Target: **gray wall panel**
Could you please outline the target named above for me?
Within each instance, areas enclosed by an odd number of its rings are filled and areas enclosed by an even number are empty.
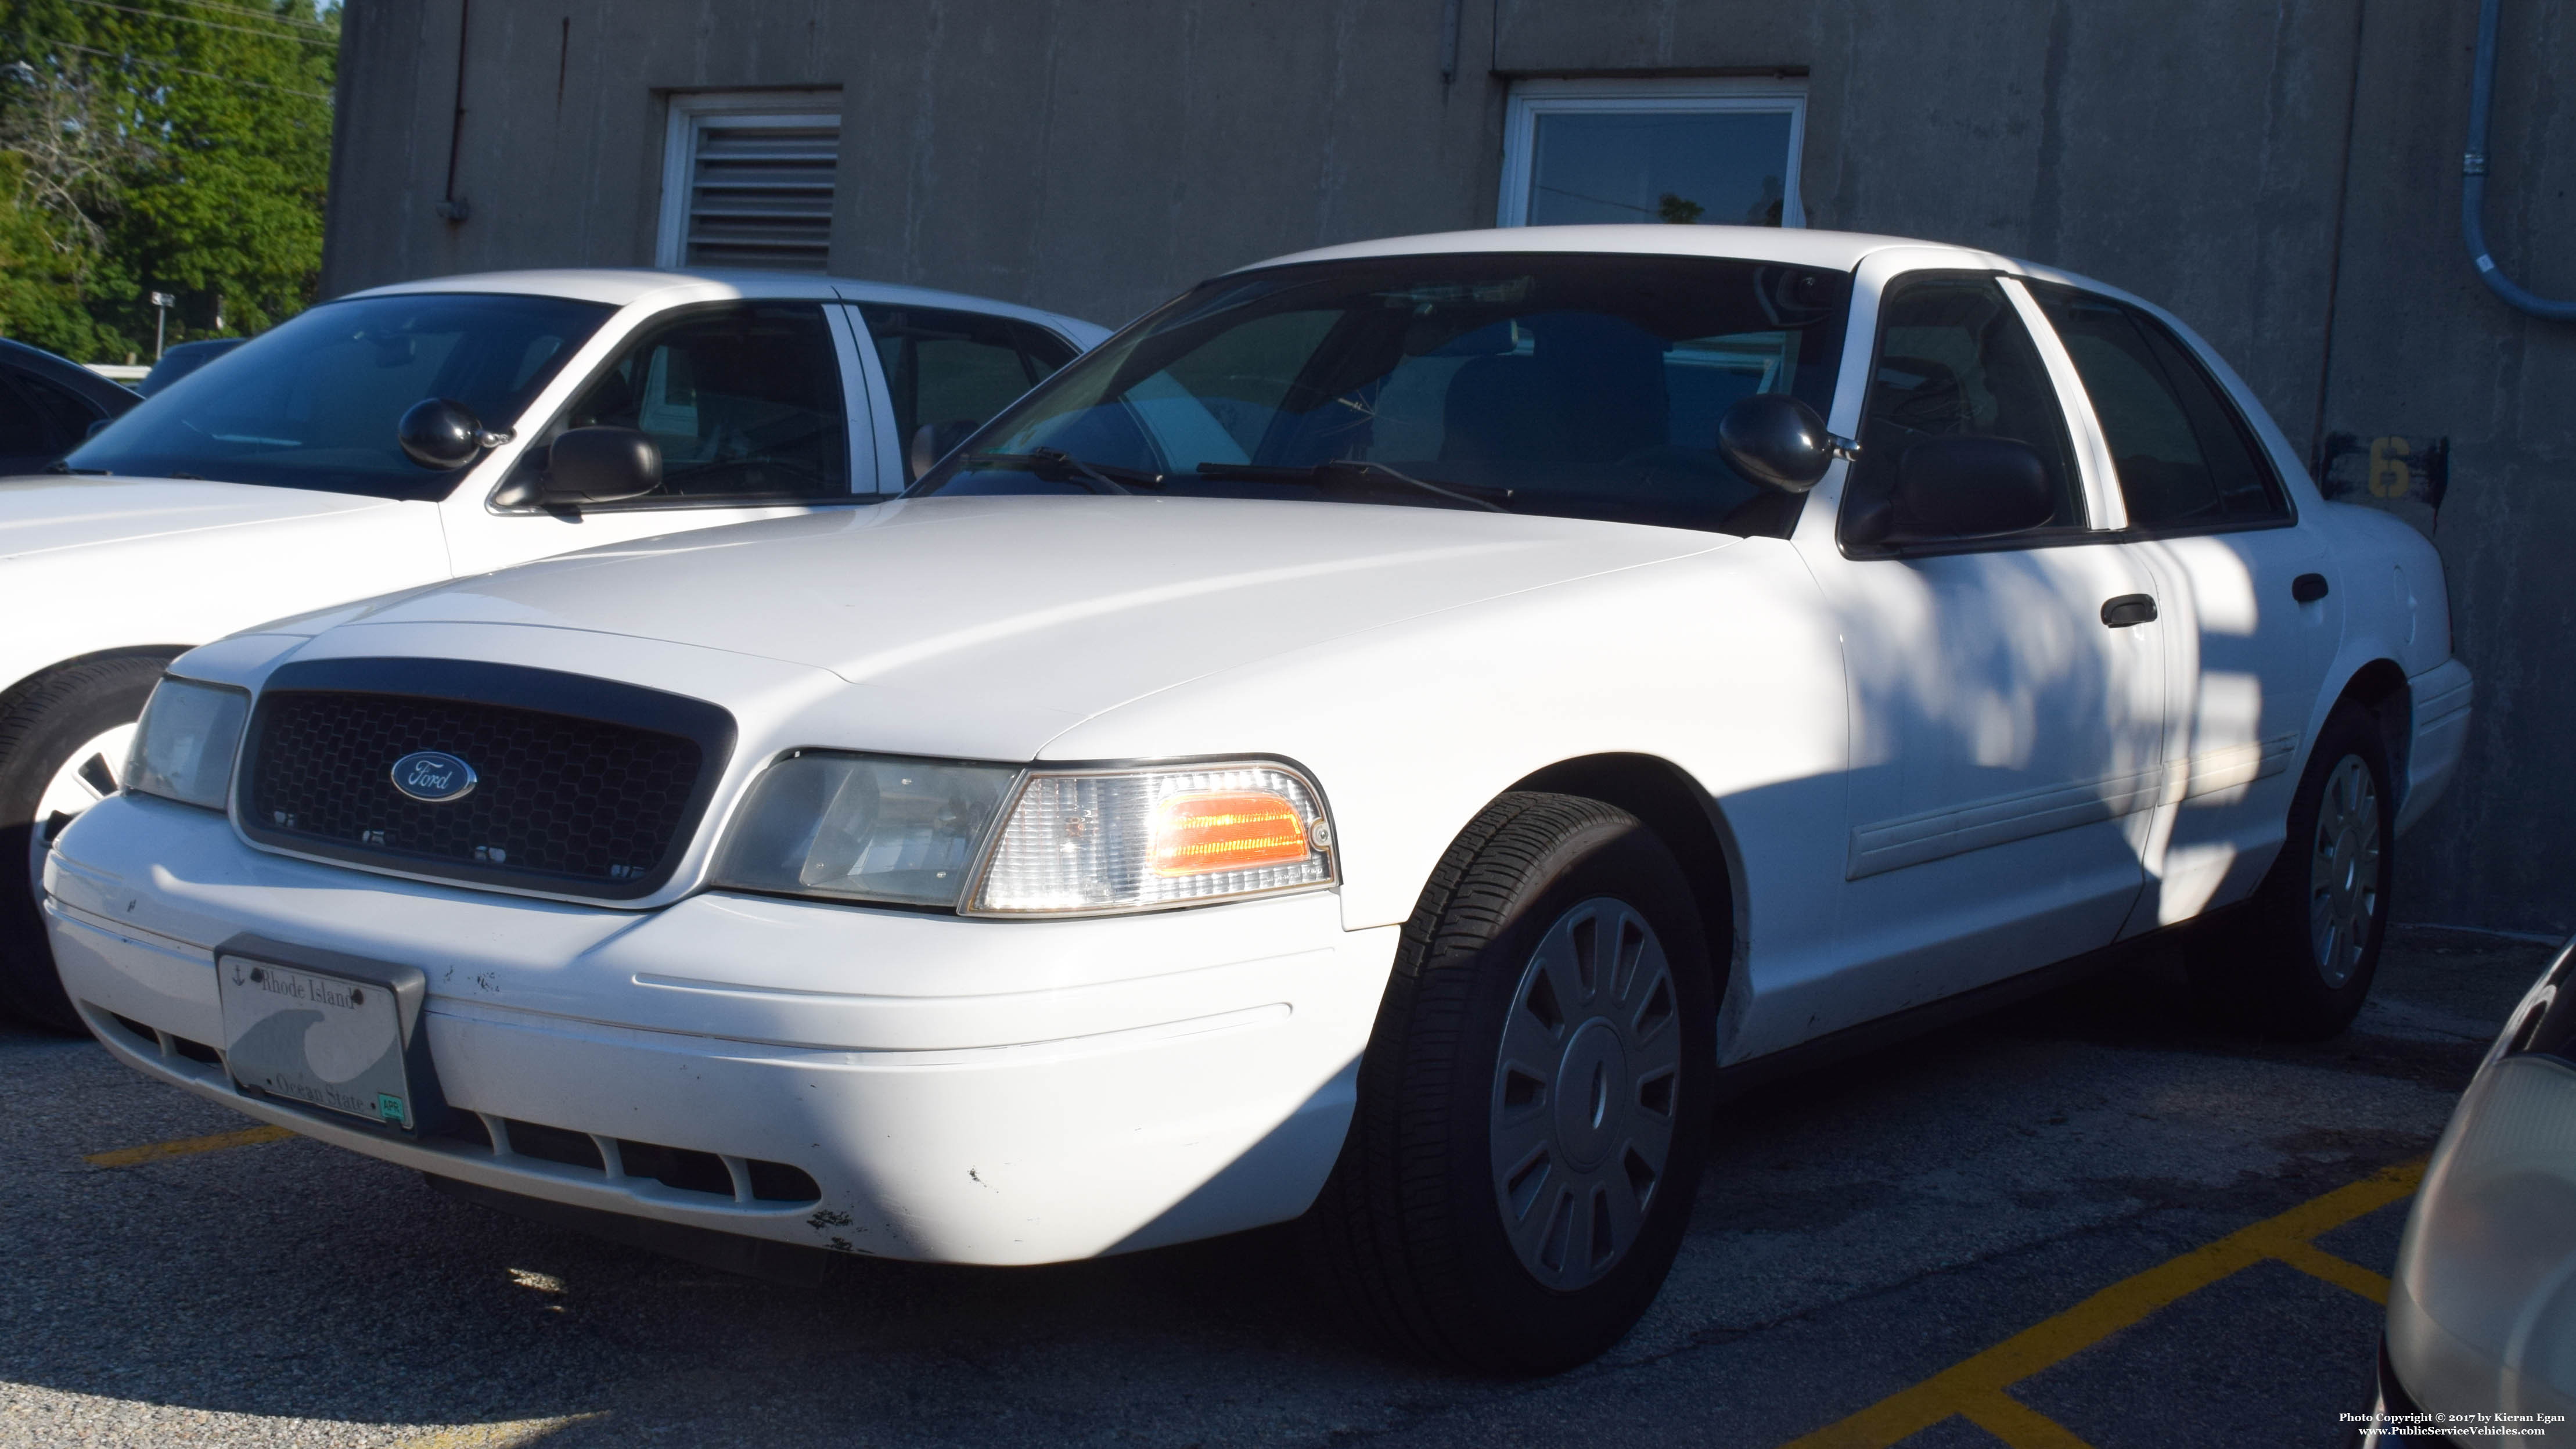
[[[1811,223],[1965,242],[2086,271],[2167,304],[2215,341],[2299,442],[2318,430],[2451,436],[2454,479],[2437,540],[2450,564],[2460,648],[2483,681],[2474,752],[2453,795],[2406,845],[2403,910],[2413,918],[2528,930],[2576,929],[2576,796],[2555,764],[2576,697],[2576,615],[2559,555],[2576,524],[2576,327],[2520,318],[2480,287],[2457,238],[2458,179],[2475,5],[2456,0],[1462,0],[1457,80],[1439,82],[1441,0],[566,0],[476,8],[459,183],[474,216],[453,226],[433,214],[445,173],[458,0],[370,0],[346,26],[325,291],[477,267],[650,261],[660,185],[665,96],[671,88],[838,85],[845,119],[832,262],[841,273],[985,292],[1117,323],[1199,277],[1287,250],[1367,236],[1490,224],[1510,75],[1803,72],[1810,88],[1802,189]],[[2489,236],[2510,273],[2546,294],[2576,296],[2576,0],[2505,0],[2507,34],[2496,108]]]

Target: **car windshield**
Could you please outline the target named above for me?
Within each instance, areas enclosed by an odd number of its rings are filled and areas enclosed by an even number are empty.
[[[1741,479],[1716,450],[1719,419],[1735,401],[1758,392],[1785,392],[1828,412],[1848,308],[1848,273],[1737,260],[1634,254],[1484,254],[1393,257],[1290,266],[1216,279],[1157,311],[1042,384],[920,480],[915,494],[1113,491],[1478,508],[1757,534],[1785,534],[1799,500]]]
[[[317,306],[189,373],[94,437],[63,460],[69,470],[135,476],[188,477],[398,498],[443,498],[457,475],[411,462],[396,441],[397,422],[409,408],[429,397],[460,401],[490,428],[510,428],[528,402],[614,309],[604,305],[539,295],[410,294],[339,301]]]

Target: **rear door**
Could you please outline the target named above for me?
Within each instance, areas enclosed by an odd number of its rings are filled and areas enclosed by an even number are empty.
[[[899,491],[985,422],[1079,353],[1077,346],[1047,329],[1021,319],[957,309],[863,302],[854,307],[868,345],[864,360],[871,368],[871,392],[884,400],[880,427],[898,455],[888,486]]]
[[[2122,544],[2158,581],[2172,643],[2164,753],[2170,779],[2147,857],[2148,885],[2126,932],[2147,931],[2242,897],[2257,884],[2282,839],[2295,772],[2341,629],[2342,600],[2325,548],[2297,519],[2267,448],[2205,360],[2161,318],[2121,300],[2050,283],[2030,286],[2074,363],[2117,478],[2126,516]]]

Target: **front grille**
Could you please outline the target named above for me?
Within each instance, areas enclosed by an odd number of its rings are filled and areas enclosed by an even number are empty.
[[[636,897],[659,886],[681,853],[732,742],[730,717],[709,705],[601,680],[455,661],[336,661],[282,667],[257,705],[239,806],[242,826],[253,838],[291,849],[423,875],[613,897]],[[437,751],[470,764],[476,784],[444,801],[421,801],[394,788],[394,762],[419,751]],[[405,676],[423,692],[380,687],[389,676]],[[355,683],[356,689],[296,686]]]

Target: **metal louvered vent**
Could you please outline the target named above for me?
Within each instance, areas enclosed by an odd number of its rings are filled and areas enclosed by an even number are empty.
[[[685,265],[818,272],[826,268],[840,134],[840,118],[832,115],[735,115],[718,113],[691,116],[691,146],[682,259]]]

